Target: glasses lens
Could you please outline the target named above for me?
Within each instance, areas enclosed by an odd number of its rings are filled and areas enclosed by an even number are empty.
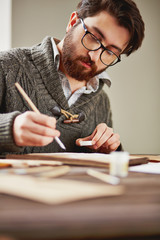
[[[89,32],[87,32],[83,37],[81,41],[82,41],[83,46],[88,50],[91,51],[95,51],[99,49],[100,47],[101,49],[101,43],[94,35]],[[102,50],[102,52],[100,56],[100,58],[103,64],[108,65],[106,66],[111,66],[117,63],[119,60],[118,56],[113,52],[112,51],[107,49],[108,50]]]
[[[104,50],[101,54],[101,56],[100,57],[102,62],[106,65],[113,65],[117,63],[118,61],[119,60],[117,55],[111,51],[109,50]]]
[[[89,50],[96,50],[101,47],[101,44],[95,36],[90,33],[86,33],[88,34],[85,34],[82,40],[82,42],[85,48],[87,48]]]

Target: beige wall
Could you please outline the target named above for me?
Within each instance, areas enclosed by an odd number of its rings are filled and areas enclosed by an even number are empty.
[[[19,46],[30,46],[33,44],[37,43],[42,40],[46,36],[55,36],[60,39],[64,36],[67,23],[69,19],[71,12],[75,10],[78,0],[12,0],[12,4],[13,8],[12,13],[12,27],[13,31],[12,38],[12,47]]]
[[[160,51],[160,33],[159,29],[160,17],[159,11],[160,7],[160,0],[135,0],[140,10],[146,25],[146,30],[144,43],[140,50],[127,58],[123,56],[121,64],[107,70],[112,79],[112,87],[109,89],[105,88],[110,97],[113,113],[113,118],[115,131],[119,132],[125,149],[131,153],[160,153],[160,77],[159,57]],[[71,12],[74,11],[79,0],[12,0],[12,47],[23,46],[30,46],[39,42],[47,35],[57,37],[61,39],[64,35],[66,26]]]

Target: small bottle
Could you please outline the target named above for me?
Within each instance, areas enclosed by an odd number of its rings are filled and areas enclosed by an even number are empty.
[[[126,177],[128,174],[129,157],[129,153],[127,152],[113,152],[109,155],[111,155],[110,168],[110,174],[116,176],[122,177]]]

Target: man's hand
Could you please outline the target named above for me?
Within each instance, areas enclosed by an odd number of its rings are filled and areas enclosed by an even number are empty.
[[[17,146],[43,146],[47,145],[52,142],[56,135],[58,137],[60,136],[60,132],[54,128],[56,128],[56,120],[54,117],[50,117],[46,115],[39,113],[37,113],[30,111],[24,113],[17,116],[14,121],[13,126],[13,134],[14,140]]]
[[[98,152],[104,153],[108,153],[112,152],[116,150],[120,144],[120,138],[119,134],[113,133],[113,129],[109,127],[104,123],[102,123],[98,125],[97,126],[93,133],[89,136],[84,138],[78,139],[77,138],[76,143],[79,147],[80,145],[80,141],[92,141],[93,145],[92,146],[88,146],[88,148],[95,150]]]

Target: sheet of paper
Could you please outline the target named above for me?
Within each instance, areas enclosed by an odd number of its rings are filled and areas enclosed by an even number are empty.
[[[109,162],[110,156],[109,154],[93,153],[85,153],[69,152],[66,152],[62,153],[46,153],[48,154],[44,153],[40,154],[41,156],[45,155],[43,156],[47,155],[47,156],[52,158],[53,157],[59,159],[59,158],[62,159],[60,158],[67,159],[76,159],[85,160],[83,159],[88,160],[98,160],[104,162],[104,161]],[[33,155],[39,155],[35,153],[36,154],[30,154]],[[28,155],[30,155],[29,153]]]
[[[59,204],[86,199],[93,198],[109,196],[114,196],[119,195],[124,193],[124,188],[121,186],[112,186],[105,184],[99,184],[81,181],[68,180],[62,179],[54,179],[45,181],[33,177],[27,176],[20,176],[8,174],[0,175],[0,192],[17,196],[44,203],[51,204]]]
[[[160,163],[158,162],[156,163],[150,162],[147,164],[140,165],[129,167],[129,171],[136,172],[148,173],[155,174],[160,174]]]

